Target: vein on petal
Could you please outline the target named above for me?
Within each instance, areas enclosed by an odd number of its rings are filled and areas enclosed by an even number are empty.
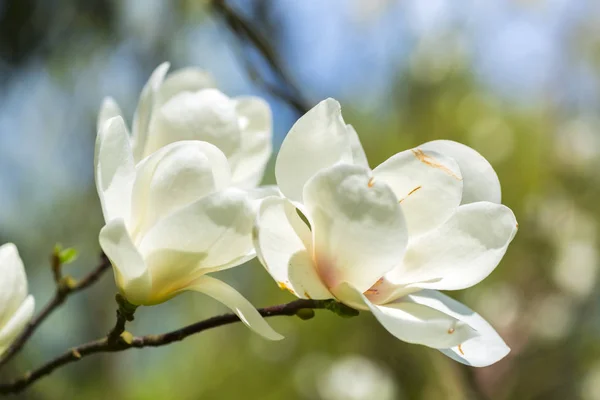
[[[421,189],[423,187],[420,185],[410,191],[405,197],[399,200],[399,203],[401,203],[407,198],[414,193]]]
[[[417,149],[411,149],[412,152],[418,160],[431,167],[439,169],[446,173],[452,177],[460,181],[462,178],[458,176],[451,170],[437,161],[433,158],[427,155],[420,149],[416,148]]]

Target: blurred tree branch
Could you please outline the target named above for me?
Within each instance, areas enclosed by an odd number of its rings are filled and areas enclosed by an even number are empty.
[[[0,368],[10,361],[22,348],[28,340],[39,327],[58,307],[62,305],[69,296],[85,289],[97,282],[104,273],[110,268],[111,264],[106,256],[102,254],[101,259],[97,267],[82,279],[77,281],[67,275],[63,277],[60,273],[60,266],[58,266],[54,254],[52,261],[53,273],[57,283],[55,293],[53,297],[36,317],[28,324],[24,330],[0,358]]]
[[[98,353],[108,353],[119,352],[134,348],[157,347],[166,345],[183,340],[189,336],[214,328],[234,323],[241,322],[236,314],[226,314],[210,318],[164,334],[135,337],[125,330],[125,321],[133,319],[133,310],[128,316],[121,314],[123,306],[120,302],[116,326],[103,338],[75,347],[33,371],[27,372],[21,377],[10,383],[0,384],[0,394],[19,393],[38,380],[51,373],[56,369],[79,360],[84,357]],[[359,312],[333,300],[310,300],[300,299],[286,304],[279,305],[258,309],[259,313],[264,317],[285,316],[298,316],[302,319],[310,319],[314,314],[313,309],[327,309],[343,317],[357,316]]]
[[[306,113],[310,108],[302,96],[301,92],[287,72],[271,43],[264,38],[255,27],[236,11],[227,5],[225,0],[213,0],[211,4],[216,13],[220,15],[229,28],[236,37],[243,49],[245,44],[255,49],[268,64],[277,79],[282,83],[283,87],[270,83],[258,70],[253,64],[248,57],[241,57],[244,64],[251,78],[260,85],[264,87],[268,92],[286,102],[300,114]]]

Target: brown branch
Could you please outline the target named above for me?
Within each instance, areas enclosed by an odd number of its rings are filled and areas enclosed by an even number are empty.
[[[0,384],[0,394],[19,393],[35,382],[58,368],[79,360],[87,356],[98,353],[120,352],[133,348],[158,347],[182,340],[189,336],[214,328],[238,322],[239,318],[234,314],[226,314],[210,318],[164,334],[133,337],[126,332],[120,330],[118,340],[110,340],[114,330],[105,337],[73,348],[56,358],[48,362],[32,372],[28,372],[11,383]],[[358,312],[332,300],[307,300],[301,299],[285,304],[258,309],[259,313],[264,317],[285,316],[299,315],[303,319],[307,319],[307,311],[317,309],[328,309],[342,316],[356,316]],[[118,321],[116,328],[121,329]]]
[[[135,312],[138,307],[128,302],[121,294],[116,294],[116,301],[119,306],[116,315],[117,319],[115,325],[111,331],[107,334],[107,340],[109,344],[114,344],[123,338],[121,336],[125,331],[125,326],[127,321],[133,321]]]
[[[263,86],[268,92],[286,102],[300,114],[306,113],[310,108],[307,103],[303,98],[301,92],[287,72],[272,46],[248,21],[232,8],[228,6],[224,0],[213,0],[211,4],[213,8],[218,14],[222,16],[225,22],[240,42],[248,44],[254,48],[269,65],[271,69],[279,81],[284,84],[285,88],[279,87],[270,83],[264,78],[257,79],[260,75],[257,70],[247,58],[242,59],[251,78]]]
[[[85,289],[95,283],[110,267],[110,263],[106,256],[102,254],[100,264],[91,272],[79,281],[75,281],[69,277],[61,278],[57,284],[56,290],[54,296],[36,317],[28,324],[24,330],[0,358],[0,368],[10,361],[21,349],[28,340],[44,321],[71,295]]]

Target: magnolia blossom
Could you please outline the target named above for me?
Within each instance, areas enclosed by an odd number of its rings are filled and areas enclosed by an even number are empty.
[[[260,182],[272,151],[272,121],[270,108],[266,102],[258,97],[248,96],[230,98],[214,88],[212,78],[204,71],[194,68],[184,68],[166,76],[169,67],[169,63],[162,63],[152,74],[142,91],[133,120],[131,143],[135,163],[140,161],[168,144],[183,140],[202,140],[217,146],[226,156],[231,168],[231,185],[249,190],[256,187]],[[109,118],[122,115],[120,108],[112,98],[106,98],[101,106],[97,126],[98,131]]]
[[[106,224],[101,230],[99,240],[102,248],[111,261],[118,289],[134,305],[152,305],[164,302],[182,292],[191,290],[209,295],[233,310],[245,324],[261,335],[273,340],[281,339],[246,299],[229,285],[206,274],[240,265],[255,256],[251,235],[255,214],[246,191],[231,187],[233,178],[229,160],[219,148],[205,141],[185,140],[167,144],[137,163],[133,153],[129,136],[123,119],[118,115],[102,122],[96,142],[95,169],[96,183]]]
[[[473,286],[489,275],[500,261],[518,228],[512,210],[500,204],[500,187],[498,179],[490,164],[472,148],[450,141],[436,141],[396,154],[373,170],[369,166],[355,131],[343,122],[339,103],[329,98],[313,108],[294,125],[282,145],[276,164],[276,178],[284,198],[270,197],[262,203],[255,227],[255,244],[259,258],[279,285],[301,298],[322,299],[334,298],[354,308],[371,311],[387,330],[401,340],[438,349],[453,359],[472,366],[486,366],[503,358],[510,350],[492,327],[481,317],[463,305],[435,290],[457,290]]]
[[[33,296],[28,295],[28,285],[23,263],[14,244],[8,243],[0,246],[0,354],[3,353],[23,330],[32,317],[35,303]]]

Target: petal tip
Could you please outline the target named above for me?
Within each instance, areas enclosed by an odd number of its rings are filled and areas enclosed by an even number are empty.
[[[285,337],[277,332],[273,330],[268,335],[265,333],[261,334],[263,337],[271,341],[280,341],[284,339],[285,339]]]
[[[0,246],[0,254],[3,253],[9,254],[13,255],[13,254],[18,256],[18,250],[15,244],[11,242],[9,242]]]
[[[335,99],[330,97],[324,100],[316,106],[321,106],[325,108],[328,113],[335,114],[340,114],[341,116],[341,104]]]

